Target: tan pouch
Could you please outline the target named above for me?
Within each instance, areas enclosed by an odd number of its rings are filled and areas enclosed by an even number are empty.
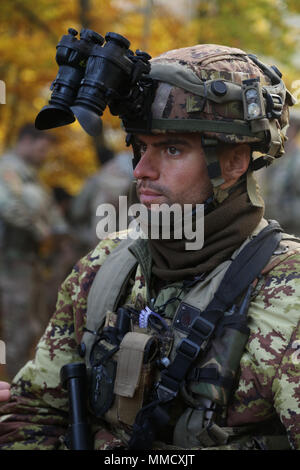
[[[116,398],[113,406],[106,415],[106,419],[115,423],[119,421],[129,425],[133,425],[138,412],[142,407],[147,393],[150,389],[153,382],[153,360],[158,349],[156,341],[154,337],[142,333],[128,332],[124,337],[120,345],[120,350],[118,351],[117,368],[114,390]]]

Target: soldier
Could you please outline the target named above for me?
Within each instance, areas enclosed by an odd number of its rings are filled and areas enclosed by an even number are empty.
[[[119,196],[127,195],[129,190],[132,179],[132,154],[129,152],[120,152],[104,163],[98,171],[87,180],[80,193],[74,198],[71,208],[71,218],[77,230],[78,237],[85,249],[85,253],[97,244],[98,240],[96,232],[96,228],[99,218],[96,214],[98,207],[102,204],[107,203],[112,204],[117,210],[119,201]]]
[[[123,115],[124,125],[134,149],[137,196],[151,219],[154,205],[192,204],[193,223],[197,222],[197,204],[204,205],[204,246],[200,249],[186,249],[187,237],[175,238],[175,219],[170,238],[123,238],[124,234],[101,241],[95,249],[78,263],[63,285],[58,297],[57,309],[38,345],[35,360],[26,365],[12,383],[12,400],[1,408],[0,444],[3,449],[50,449],[65,448],[62,437],[66,434],[68,401],[60,382],[60,368],[70,363],[85,363],[88,369],[89,413],[94,449],[244,449],[300,449],[299,358],[300,274],[299,241],[281,233],[280,225],[263,219],[264,205],[253,175],[254,170],[283,154],[286,128],[288,124],[288,106],[294,104],[277,68],[264,65],[256,57],[236,48],[205,44],[167,52],[152,60],[150,74],[156,87],[153,101],[145,120]]]
[[[290,118],[290,125],[287,134],[288,139],[285,150],[286,154],[283,162],[277,161],[269,168],[264,168],[259,175],[259,181],[262,187],[263,195],[266,205],[266,214],[269,218],[278,220],[285,228],[288,232],[300,237],[300,222],[299,218],[300,210],[300,190],[299,186],[300,168],[300,148],[299,144],[300,120],[300,111],[292,108]]]
[[[37,173],[39,169],[44,162],[53,139],[50,135],[37,131],[32,124],[26,124],[20,129],[15,148],[2,156],[0,163],[0,213],[1,235],[0,286],[2,337],[6,344],[6,372],[11,379],[19,369],[32,355],[32,349],[35,341],[39,338],[49,319],[46,309],[43,265],[41,263],[41,247],[43,243],[49,243],[53,235],[66,233],[67,229],[66,223],[54,201],[50,191],[40,180]]]

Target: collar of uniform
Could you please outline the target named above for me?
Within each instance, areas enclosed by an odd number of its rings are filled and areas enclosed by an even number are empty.
[[[152,266],[152,258],[149,245],[148,240],[143,238],[139,238],[133,242],[128,248],[135,257],[140,265],[143,276],[144,276],[147,289],[147,294],[148,300],[150,297],[150,285]]]

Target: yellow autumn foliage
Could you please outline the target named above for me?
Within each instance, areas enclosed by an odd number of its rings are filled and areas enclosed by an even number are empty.
[[[20,126],[26,122],[34,122],[36,115],[47,102],[50,96],[49,88],[57,73],[58,68],[55,59],[55,46],[70,26],[80,31],[83,24],[104,36],[108,31],[114,31],[127,37],[130,41],[132,50],[145,48],[150,55],[155,56],[166,50],[192,45],[198,42],[219,43],[239,47],[279,63],[288,83],[293,84],[300,76],[299,70],[293,61],[299,38],[299,29],[286,21],[292,16],[300,13],[299,1],[263,0],[256,2],[249,0],[176,0],[176,5],[168,0],[59,0],[3,0],[1,4],[0,27],[0,79],[6,83],[6,105],[1,105],[0,136],[0,152],[13,144]],[[72,194],[76,194],[87,177],[96,171],[98,164],[94,140],[85,133],[77,123],[50,131],[57,137],[57,141],[42,172],[43,179],[51,186],[62,186]],[[125,148],[125,140],[119,119],[105,110],[103,117],[104,142],[116,152]]]

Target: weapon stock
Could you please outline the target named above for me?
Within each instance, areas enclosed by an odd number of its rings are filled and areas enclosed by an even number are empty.
[[[61,368],[60,375],[62,386],[68,390],[69,404],[69,411],[70,421],[67,440],[70,450],[90,450],[93,448],[91,436],[87,419],[86,400],[86,367],[84,363],[73,363],[65,365]]]

